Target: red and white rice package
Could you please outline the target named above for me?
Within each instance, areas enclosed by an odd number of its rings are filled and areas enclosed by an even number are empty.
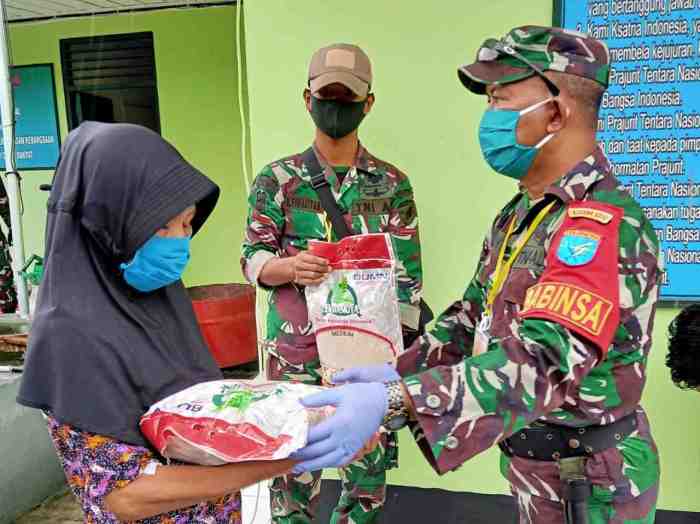
[[[321,387],[288,382],[255,382],[240,380],[217,380],[196,385],[168,397],[153,405],[142,418],[140,424],[141,431],[163,457],[193,464],[212,465],[246,461],[283,459],[306,444],[308,429],[330,414],[333,408],[308,409],[301,405],[300,399],[311,394],[321,391]]]
[[[395,257],[390,236],[386,234],[369,234],[348,237],[337,243],[310,241],[309,252],[328,261],[332,271],[320,285],[306,287],[307,306],[316,338],[323,378],[328,384],[334,372],[351,367],[388,363],[395,364],[398,356],[403,350],[402,333],[398,300]]]

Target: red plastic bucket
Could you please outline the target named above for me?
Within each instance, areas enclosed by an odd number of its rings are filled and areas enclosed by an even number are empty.
[[[257,360],[257,339],[255,315],[255,287],[245,284],[215,284],[189,288],[188,290],[202,334],[220,368],[229,367]]]

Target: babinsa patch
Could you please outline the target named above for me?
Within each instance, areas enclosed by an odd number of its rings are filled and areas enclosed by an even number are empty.
[[[566,283],[554,282],[536,284],[528,289],[522,311],[523,315],[531,314],[535,312],[543,313],[547,316],[568,321],[588,334],[595,336],[599,336],[604,327],[613,308],[613,303],[608,299],[588,290]]]
[[[569,266],[581,266],[587,264],[595,257],[601,242],[601,237],[594,233],[588,231],[572,229],[565,232],[562,237],[557,252],[557,257],[560,261]]]

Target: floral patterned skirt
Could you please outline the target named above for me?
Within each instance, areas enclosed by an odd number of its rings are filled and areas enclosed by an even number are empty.
[[[118,524],[119,520],[104,508],[104,500],[112,490],[124,487],[141,475],[155,472],[156,468],[162,464],[147,448],[126,444],[111,438],[83,431],[60,423],[48,414],[48,424],[49,432],[64,470],[69,486],[81,505],[86,523],[97,524]],[[241,524],[241,501],[240,492],[222,498],[215,503],[204,502],[192,507],[159,515],[138,521],[144,524],[166,523],[171,524],[199,523],[210,524]]]

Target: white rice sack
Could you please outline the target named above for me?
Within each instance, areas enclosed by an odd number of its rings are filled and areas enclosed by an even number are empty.
[[[142,432],[160,453],[164,457],[194,464],[211,465],[257,460],[274,460],[286,458],[292,453],[305,445],[309,428],[319,422],[331,412],[333,408],[311,409],[304,408],[299,401],[303,397],[322,391],[321,387],[288,382],[267,382],[261,383],[239,380],[218,380],[195,385],[168,397],[153,405],[141,419],[140,426]]]
[[[328,384],[334,372],[351,367],[386,363],[395,364],[398,356],[403,350],[403,346],[395,268],[396,264],[391,240],[388,234],[370,234],[348,237],[337,243],[310,241],[309,252],[329,261],[332,271],[320,285],[306,287],[306,294],[309,316],[315,333],[323,377]]]

